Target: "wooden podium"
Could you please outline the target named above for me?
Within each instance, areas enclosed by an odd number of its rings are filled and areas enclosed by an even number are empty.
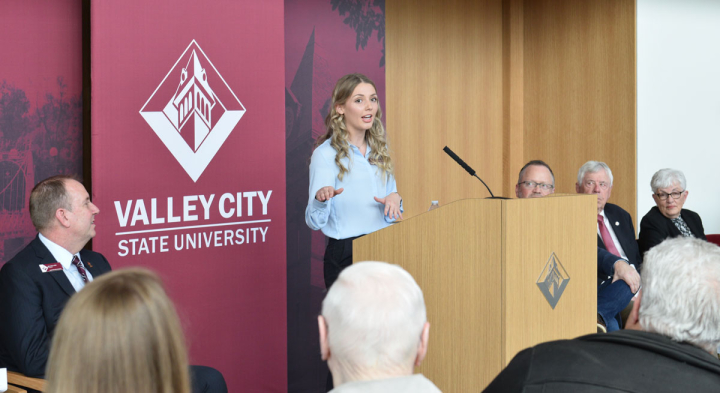
[[[354,262],[374,260],[398,264],[410,272],[423,290],[431,329],[428,355],[419,370],[444,392],[479,392],[523,349],[545,341],[571,338],[596,332],[597,258],[596,222],[597,200],[595,195],[556,195],[543,198],[501,200],[483,199],[467,199],[454,202],[355,240],[353,246]]]

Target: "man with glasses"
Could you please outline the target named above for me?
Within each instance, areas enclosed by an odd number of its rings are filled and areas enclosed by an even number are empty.
[[[598,247],[607,251],[615,256],[616,261],[598,255],[598,323],[603,322],[607,327],[608,331],[619,329],[619,314],[629,303],[634,293],[639,290],[640,282],[640,277],[637,271],[642,261],[635,235],[634,226],[630,214],[619,206],[607,202],[611,194],[613,182],[612,172],[606,163],[595,161],[588,161],[579,169],[577,178],[576,189],[577,193],[597,195],[598,231]]]
[[[667,238],[674,237],[693,237],[706,240],[702,221],[698,213],[682,208],[688,195],[685,176],[681,171],[667,168],[660,170],[653,175],[651,182],[652,195],[656,205],[645,215],[641,221],[639,238],[638,240],[640,251],[643,254]]]
[[[544,162],[540,160],[533,160],[524,165],[519,174],[519,178],[516,187],[516,196],[519,198],[529,198],[542,197],[554,193],[554,174],[548,165]]]

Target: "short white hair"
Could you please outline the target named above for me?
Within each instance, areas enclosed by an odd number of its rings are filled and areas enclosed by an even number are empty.
[[[415,360],[423,328],[426,321],[426,310],[422,291],[409,273],[400,267],[382,262],[360,262],[346,268],[331,287],[322,305],[322,314],[326,321],[328,329],[328,343],[332,356],[337,358],[343,364],[358,370],[385,370],[411,366]]]
[[[657,333],[668,337],[675,341],[691,343],[708,351],[716,351],[720,340],[720,247],[700,239],[679,237],[666,240],[648,251],[645,255],[642,272],[642,296],[639,312],[640,323],[644,330]]]
[[[598,173],[601,169],[605,171],[608,177],[610,182],[610,186],[614,185],[613,184],[613,178],[612,171],[606,163],[597,161],[587,161],[584,165],[580,167],[577,177],[577,184],[582,186],[584,177],[588,173]]]
[[[686,179],[682,171],[674,169],[669,168],[665,168],[658,171],[654,174],[651,180],[651,188],[654,194],[658,189],[670,187],[674,184],[678,184],[682,190],[686,190]]]

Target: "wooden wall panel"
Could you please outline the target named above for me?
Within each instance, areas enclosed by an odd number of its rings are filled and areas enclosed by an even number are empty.
[[[400,194],[404,197],[405,215],[410,217],[428,209],[432,200],[439,200],[441,205],[460,199],[489,196],[483,185],[476,179],[472,178],[443,152],[442,148],[447,145],[480,174],[497,195],[502,193],[503,140],[502,97],[502,1],[453,0],[440,2],[427,0],[393,0],[386,3],[386,37],[387,130],[393,156],[397,163],[396,177]]]
[[[513,197],[518,171],[525,162],[538,158],[546,160],[556,172],[557,192],[573,193],[577,170],[585,161],[593,159],[608,162],[616,178],[610,201],[623,207],[636,217],[635,2],[630,0],[454,0],[443,2],[432,0],[392,0],[386,4],[386,32],[387,128],[393,156],[396,162],[399,191],[404,198],[407,218],[427,210],[431,200],[439,200],[441,205],[455,200],[489,195],[480,182],[471,178],[440,150],[447,145],[467,161],[497,194]]]
[[[615,180],[610,202],[618,204],[636,217],[636,136],[635,17],[635,2],[631,0],[526,0],[524,4],[524,149],[526,161],[535,158],[543,159],[552,167],[556,177],[556,192],[574,193],[577,173],[580,166],[589,160],[605,161],[613,171]]]

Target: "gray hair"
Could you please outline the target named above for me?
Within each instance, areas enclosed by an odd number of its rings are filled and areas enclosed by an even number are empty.
[[[579,169],[577,177],[577,184],[582,185],[584,177],[588,173],[595,173],[601,170],[605,170],[610,182],[611,187],[613,183],[613,178],[612,171],[606,163],[597,161],[588,161]]]
[[[699,239],[678,237],[666,240],[648,251],[645,255],[642,272],[642,296],[639,312],[640,323],[644,330],[660,334],[679,342],[687,342],[714,353],[720,343],[720,266],[720,247]]]
[[[346,268],[331,287],[322,305],[322,314],[328,326],[328,344],[331,352],[344,366],[359,370],[385,370],[410,366],[416,357],[418,346],[426,319],[426,310],[422,291],[409,273],[398,266],[380,262],[361,262]]]
[[[654,174],[652,178],[650,183],[653,193],[656,193],[658,189],[670,187],[674,184],[679,184],[681,189],[684,190],[686,189],[686,179],[682,171],[674,169],[669,168],[665,168],[658,171]]]

